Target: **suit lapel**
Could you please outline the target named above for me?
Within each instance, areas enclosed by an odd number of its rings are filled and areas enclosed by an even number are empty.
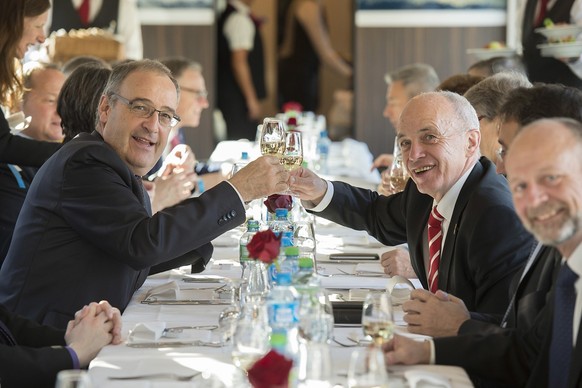
[[[580,387],[582,382],[582,321],[579,322],[578,334],[575,346],[572,353],[572,359],[570,369],[569,383],[569,387],[575,388],[576,387]]]
[[[474,189],[481,179],[483,172],[483,167],[480,162],[477,162],[464,184],[456,201],[452,217],[450,221],[445,241],[440,260],[439,271],[439,289],[445,290],[449,289],[449,277],[451,269],[453,266],[453,256],[455,251],[457,234],[463,213]]]

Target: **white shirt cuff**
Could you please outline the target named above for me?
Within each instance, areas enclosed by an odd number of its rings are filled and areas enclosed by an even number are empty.
[[[425,340],[429,342],[430,350],[430,354],[429,363],[430,365],[434,365],[436,362],[436,354],[434,342],[432,339]]]
[[[333,185],[330,181],[326,181],[327,185],[327,190],[324,196],[320,202],[314,208],[312,202],[308,201],[302,201],[305,208],[310,210],[314,212],[320,212],[326,209],[326,208],[331,202],[334,193],[334,189]]]

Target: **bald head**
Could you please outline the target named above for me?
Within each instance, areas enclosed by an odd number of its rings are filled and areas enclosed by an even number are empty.
[[[548,245],[556,246],[566,258],[582,241],[582,183],[579,178],[582,174],[582,160],[578,157],[582,152],[582,124],[574,120],[561,118],[562,119],[544,119],[536,121],[524,127],[515,138],[506,157],[506,169],[517,212],[524,225],[541,242]]]

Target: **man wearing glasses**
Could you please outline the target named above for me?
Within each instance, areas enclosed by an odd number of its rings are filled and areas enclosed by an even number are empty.
[[[182,260],[187,255],[208,259],[212,251],[211,240],[245,221],[244,202],[286,190],[289,175],[275,157],[262,157],[252,162],[227,182],[223,182],[196,198],[192,198],[152,215],[147,196],[141,182],[141,176],[147,173],[159,158],[167,142],[169,132],[180,120],[176,113],[180,89],[168,69],[157,61],[142,60],[116,66],[106,86],[97,111],[98,121],[95,132],[82,134],[68,143],[43,166],[33,182],[17,223],[9,252],[0,272],[0,303],[10,310],[42,323],[63,328],[79,308],[93,300],[106,300],[123,311],[134,292],[142,285],[152,265]]]

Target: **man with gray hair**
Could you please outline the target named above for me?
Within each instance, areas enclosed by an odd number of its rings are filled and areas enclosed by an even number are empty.
[[[157,61],[143,60],[124,63],[114,68],[101,98],[97,112],[99,122],[94,133],[82,133],[62,147],[39,171],[30,188],[17,223],[9,252],[0,272],[0,303],[10,310],[41,323],[63,328],[79,308],[93,300],[106,300],[123,310],[127,305],[134,291],[142,285],[151,267],[160,263],[208,261],[212,253],[211,240],[245,221],[244,202],[286,190],[289,176],[276,157],[262,157],[250,163],[228,181],[223,182],[196,198],[192,198],[152,215],[147,194],[143,188],[141,177],[148,172],[159,158],[166,144],[169,132],[180,120],[177,114],[179,87],[167,68]]]
[[[414,97],[403,110],[398,126],[397,140],[402,150],[403,160],[412,177],[403,192],[387,196],[339,182],[327,182],[303,167],[291,172],[290,189],[302,199],[306,207],[321,216],[357,230],[365,230],[387,246],[408,242],[413,270],[424,287],[433,293],[442,290],[459,296],[472,311],[502,314],[509,301],[508,290],[512,275],[523,265],[533,244],[532,236],[524,230],[515,213],[505,178],[495,173],[495,166],[485,158],[480,158],[479,147],[480,137],[478,119],[474,109],[464,97],[450,92],[431,92]],[[413,328],[417,323],[412,315],[407,322]]]

